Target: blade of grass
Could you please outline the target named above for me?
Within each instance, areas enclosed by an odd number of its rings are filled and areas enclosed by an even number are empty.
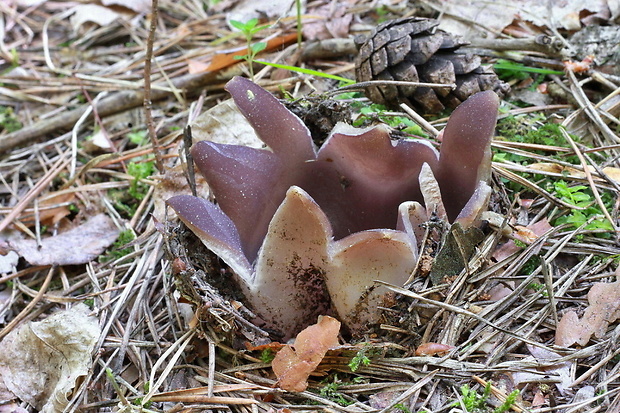
[[[512,63],[514,62],[500,60],[496,63],[492,65],[495,70],[499,69],[502,70],[511,70],[523,72],[542,74],[551,75],[563,75],[565,72],[549,69],[539,68],[527,66],[517,63]]]
[[[293,66],[287,65],[257,60],[254,62],[281,69],[284,69],[300,73],[332,79],[340,81],[349,85],[357,83],[354,80],[314,70]]]

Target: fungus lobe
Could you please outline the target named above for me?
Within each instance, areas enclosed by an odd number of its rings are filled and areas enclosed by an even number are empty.
[[[486,182],[490,172],[490,143],[494,131],[499,100],[494,91],[480,92],[466,101],[454,111],[443,133],[441,152],[426,140],[392,140],[388,128],[382,125],[364,129],[338,124],[320,149],[315,148],[308,128],[271,94],[247,79],[236,77],[226,85],[236,105],[267,147],[262,149],[200,141],[191,150],[197,166],[207,180],[218,204],[187,195],[173,197],[167,201],[183,222],[215,253],[230,266],[252,309],[262,316],[267,326],[289,338],[331,310],[353,331],[362,331],[379,317],[377,309],[386,290],[373,284],[376,278],[399,286],[405,282],[415,266],[420,225],[432,211],[450,222],[457,222],[466,227],[474,224],[479,214],[486,206],[491,189]]]

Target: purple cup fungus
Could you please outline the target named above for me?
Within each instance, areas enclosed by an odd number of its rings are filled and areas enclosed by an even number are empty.
[[[364,129],[338,124],[320,149],[316,149],[305,124],[268,92],[245,78],[235,77],[226,86],[240,111],[267,147],[263,149],[201,141],[192,146],[192,154],[198,168],[209,184],[217,203],[187,195],[175,196],[167,201],[184,223],[216,254],[230,267],[249,305],[264,321],[266,326],[289,338],[315,321],[318,315],[335,311],[352,332],[363,333],[369,324],[378,321],[380,304],[387,290],[373,282],[379,279],[401,287],[414,269],[417,257],[417,240],[424,231],[419,225],[427,220],[427,210],[452,223],[459,222],[465,229],[473,224],[487,204],[491,190],[488,184],[491,160],[490,144],[496,123],[499,99],[493,91],[478,92],[455,110],[443,132],[441,153],[425,140],[391,140],[388,128],[382,125]]]

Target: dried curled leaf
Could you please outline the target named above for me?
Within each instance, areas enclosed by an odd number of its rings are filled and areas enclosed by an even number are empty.
[[[561,346],[568,347],[576,343],[583,346],[587,344],[593,334],[598,338],[602,338],[605,334],[608,326],[620,317],[620,280],[613,283],[594,283],[587,295],[589,304],[581,319],[578,316],[574,311],[569,311],[563,316],[556,329],[555,344]],[[616,271],[617,276],[620,271]]]
[[[320,316],[317,323],[306,328],[297,335],[293,346],[286,346],[279,351],[272,362],[272,367],[274,372],[278,378],[280,388],[287,391],[301,392],[305,390],[307,386],[307,379],[320,363],[328,350],[338,346],[338,335],[341,323],[332,317],[326,316]]]
[[[101,333],[97,318],[90,315],[90,310],[85,304],[78,304],[69,309],[59,311],[41,321],[24,323],[5,337],[0,346],[0,378],[11,392],[22,400],[32,405],[38,411],[46,413],[59,412],[67,407],[74,391],[92,368],[91,353]]]

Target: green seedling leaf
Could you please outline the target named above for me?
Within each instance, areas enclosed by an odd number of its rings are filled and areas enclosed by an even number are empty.
[[[584,229],[589,230],[593,230],[614,231],[614,227],[608,220],[604,218],[601,210],[595,203],[592,196],[589,193],[589,188],[583,185],[570,186],[564,181],[561,180],[554,183],[554,188],[557,195],[563,200],[577,207],[586,208],[582,210],[573,210],[567,215],[560,217],[555,221],[555,225],[569,224],[575,228],[585,225]],[[609,237],[609,232],[605,232],[597,236],[605,237]]]
[[[533,90],[540,84],[542,83],[547,75],[562,75],[563,72],[555,70],[533,67],[526,66],[520,63],[514,62],[507,60],[500,60],[493,66],[499,78],[507,81],[512,79],[521,80],[531,78],[535,79],[528,89]]]
[[[249,34],[252,36],[257,33],[261,31],[271,27],[271,25],[270,24],[267,24],[263,25],[252,28],[252,30],[250,30]]]
[[[592,197],[588,194],[581,192],[582,191],[588,189],[586,186],[580,185],[569,187],[565,181],[561,180],[554,183],[554,187],[557,194],[565,201],[573,205],[580,207],[586,207],[592,203]]]
[[[256,54],[263,50],[267,47],[267,43],[265,42],[259,42],[251,45],[250,49],[253,54]]]
[[[268,24],[257,26],[258,22],[258,18],[254,18],[249,20],[245,23],[235,20],[229,20],[230,25],[242,32],[246,37],[250,41],[253,36],[257,33],[261,31],[270,27],[272,25]]]
[[[462,402],[465,407],[467,412],[485,411],[486,409],[488,398],[490,394],[490,383],[487,384],[482,395],[476,391],[472,389],[466,384],[460,387],[461,397]],[[458,400],[452,404],[452,406],[459,407],[461,404]]]
[[[368,366],[371,361],[367,354],[369,348],[367,344],[357,352],[357,353],[351,360],[348,365],[352,372],[356,372],[361,366]]]
[[[255,19],[251,19],[245,23],[241,22],[242,21],[232,20],[232,19],[229,21],[230,25],[239,30],[245,33],[255,27],[258,22],[258,18],[253,18]]]
[[[258,18],[254,18],[245,23],[234,20],[230,20],[230,24],[235,28],[241,31],[245,36],[247,44],[248,53],[242,56],[234,56],[234,60],[246,60],[248,63],[250,74],[250,78],[254,79],[253,64],[255,55],[267,47],[267,43],[263,42],[258,42],[254,44],[251,44],[253,36],[258,32],[269,27],[269,24],[265,25],[257,26],[258,22]]]

